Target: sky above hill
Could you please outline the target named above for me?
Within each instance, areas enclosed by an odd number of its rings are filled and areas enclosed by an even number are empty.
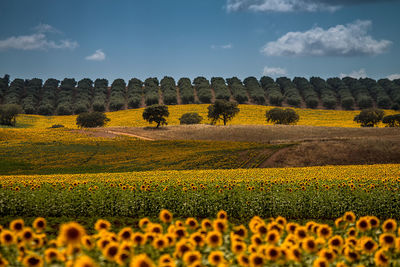
[[[78,79],[86,77],[93,78],[122,79],[172,76],[176,78],[203,76],[210,78],[215,76],[244,78],[248,76],[260,77],[265,74],[272,77],[319,76],[325,78],[337,76],[384,78],[400,78],[400,0],[241,0],[148,0],[144,1],[102,0],[2,0],[0,12],[0,75],[10,74],[12,78],[57,78],[72,77]]]

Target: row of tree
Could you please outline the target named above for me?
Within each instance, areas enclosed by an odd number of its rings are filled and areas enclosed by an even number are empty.
[[[167,105],[197,103],[211,103],[217,100],[234,100],[240,104],[247,103],[280,106],[284,104],[295,107],[322,108],[331,109],[342,108],[347,110],[356,109],[366,109],[374,107],[385,109],[400,109],[400,79],[392,81],[385,79],[375,80],[368,78],[356,79],[348,77],[341,79],[336,77],[325,80],[319,77],[311,77],[309,80],[303,77],[296,77],[292,80],[286,77],[280,77],[275,80],[270,77],[264,76],[259,80],[254,77],[248,77],[242,81],[236,77],[225,79],[221,77],[213,77],[210,81],[204,77],[196,77],[193,82],[188,78],[181,78],[177,84],[173,77],[166,76],[160,81],[156,78],[147,78],[144,82],[135,78],[131,79],[127,85],[123,79],[115,79],[109,88],[109,81],[105,79],[96,79],[93,83],[91,79],[86,78],[79,81],[67,77],[61,82],[55,79],[49,79],[44,82],[40,79],[35,78],[30,80],[15,79],[11,82],[9,76],[5,75],[0,81],[0,104],[19,104],[26,114],[59,115],[79,114],[90,111],[114,111],[129,108],[137,108],[144,105],[148,106],[163,103]]]

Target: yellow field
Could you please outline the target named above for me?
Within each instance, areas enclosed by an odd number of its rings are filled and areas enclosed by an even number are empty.
[[[304,109],[295,109],[301,117],[297,125],[344,127],[360,127],[353,120],[354,116],[359,114],[360,110],[354,111],[326,110]],[[22,115],[18,117],[17,122],[20,127],[37,128],[48,128],[55,124],[61,124],[69,128],[77,128],[76,124],[76,116],[50,116],[28,115]],[[229,124],[244,125],[267,125],[265,117],[266,111],[274,107],[269,106],[247,105],[239,105],[240,112]],[[112,127],[118,126],[135,127],[139,127],[150,126],[142,117],[143,108],[106,113],[111,120],[107,126]],[[191,104],[189,105],[179,105],[169,106],[170,115],[167,121],[169,125],[178,125],[180,116],[185,113],[192,112],[196,112],[204,118],[203,123],[209,123],[207,116],[207,111],[208,104]],[[391,110],[386,110],[385,115],[396,114]]]

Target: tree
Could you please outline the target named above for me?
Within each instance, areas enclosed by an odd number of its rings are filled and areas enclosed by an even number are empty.
[[[148,121],[149,123],[156,122],[157,124],[156,128],[159,128],[160,125],[167,125],[166,118],[164,118],[169,116],[168,106],[155,104],[150,106],[145,109],[142,115],[144,120]]]
[[[231,102],[224,100],[216,100],[214,104],[210,105],[208,108],[208,116],[211,120],[211,124],[215,124],[218,120],[222,119],[225,126],[228,121],[233,119],[233,118],[240,110],[238,106],[237,102]]]
[[[181,124],[199,124],[202,120],[203,118],[197,113],[186,113],[182,115],[180,119],[179,117],[180,123]]]
[[[299,116],[293,109],[287,108],[289,109],[274,108],[266,112],[266,116],[267,122],[271,122],[275,124],[286,124],[284,125],[296,124],[299,120]]]
[[[371,108],[373,109],[366,109],[361,111],[359,115],[357,115],[354,117],[354,121],[361,124],[361,127],[373,127],[379,123],[381,121],[382,121],[384,115],[384,111],[379,109]]]
[[[22,112],[22,108],[18,105],[14,104],[7,104],[5,105],[0,106],[0,124],[2,125],[15,126],[16,124],[16,116]]]
[[[106,123],[110,121],[110,119],[106,117],[105,113],[99,112],[93,112],[89,113],[85,112],[87,113],[82,113],[78,115],[76,122],[77,126],[81,128],[86,128],[103,127]]]
[[[400,127],[400,114],[397,114],[393,115],[389,115],[384,117],[382,121],[385,124],[387,124],[386,128],[387,127]]]

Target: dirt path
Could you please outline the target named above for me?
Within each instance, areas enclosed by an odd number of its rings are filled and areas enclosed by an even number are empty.
[[[154,141],[154,139],[149,138],[137,135],[126,133],[124,132],[112,131],[109,130],[105,132],[110,133],[116,135],[120,135],[132,137],[137,138],[143,140],[150,141]]]

